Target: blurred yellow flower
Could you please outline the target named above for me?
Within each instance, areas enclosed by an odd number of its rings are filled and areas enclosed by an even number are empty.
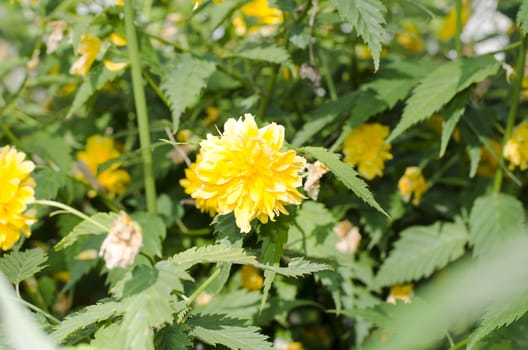
[[[253,291],[260,290],[263,285],[263,278],[258,269],[253,266],[249,265],[244,265],[241,269],[241,280],[243,288],[249,291]]]
[[[383,176],[384,162],[392,158],[392,154],[390,153],[391,145],[384,142],[389,132],[389,128],[379,123],[372,124],[364,124],[352,130],[345,138],[343,152],[345,156],[344,161],[358,167],[359,174],[366,179],[370,180],[377,176]]]
[[[477,170],[477,174],[490,177],[494,176],[499,166],[499,162],[498,158],[501,153],[501,148],[502,148],[500,144],[494,140],[488,138],[488,141],[493,149],[494,155],[486,146],[482,147],[480,161]]]
[[[236,224],[244,234],[251,230],[250,222],[256,218],[263,223],[272,220],[281,213],[288,214],[285,204],[299,205],[304,197],[296,188],[302,185],[301,172],[304,168],[305,159],[296,155],[295,151],[281,151],[284,140],[284,127],[272,123],[259,129],[252,115],[246,114],[238,120],[231,118],[224,124],[224,133],[219,136],[207,135],[207,139],[200,143],[201,148],[196,160],[185,172],[186,178],[179,181],[186,193],[196,200],[196,206],[203,211],[222,214],[233,212],[236,220]]]
[[[411,23],[406,22],[401,25],[405,32],[403,33],[398,33],[396,36],[396,41],[403,47],[409,51],[416,53],[424,51],[424,43],[422,37],[421,37],[417,27]]]
[[[70,74],[86,76],[90,69],[99,51],[101,44],[100,39],[96,36],[90,33],[86,33],[81,36],[81,40],[77,52],[82,55],[74,63],[70,69]]]
[[[245,16],[254,17],[257,19],[259,24],[270,25],[279,24],[283,22],[283,15],[280,9],[270,7],[267,0],[253,0],[248,3],[241,8],[242,12]]]
[[[403,284],[401,285],[394,285],[391,289],[386,301],[392,304],[396,304],[396,301],[399,300],[403,301],[405,303],[409,303],[411,302],[411,298],[413,294],[413,284]]]
[[[35,169],[34,163],[25,159],[26,155],[22,152],[18,152],[14,147],[9,146],[5,146],[0,149],[0,190],[0,250],[10,250],[15,242],[19,240],[21,231],[28,237],[31,235],[30,227],[35,220],[35,217],[27,211],[27,207],[34,201],[34,193],[35,183],[30,173]]]
[[[437,34],[438,39],[442,41],[447,41],[454,37],[456,33],[456,16],[457,18],[456,8],[452,8],[448,14],[444,19],[443,24]],[[471,14],[471,0],[464,0],[462,7],[461,15],[462,23],[462,27],[464,27],[468,20]]]
[[[507,142],[504,147],[503,152],[504,157],[511,163],[509,167],[512,171],[517,166],[519,166],[521,170],[525,170],[528,166],[528,121],[524,121],[513,131],[511,138]]]
[[[194,5],[193,10],[194,10],[204,1],[202,0],[194,0]],[[213,0],[214,3],[218,4],[222,3],[223,0]]]
[[[110,60],[104,60],[104,62],[103,63],[106,69],[112,72],[117,72],[123,70],[128,64],[128,62],[114,62]]]
[[[119,157],[121,153],[118,150],[113,139],[108,137],[104,137],[100,135],[94,135],[88,138],[86,145],[86,149],[77,153],[77,157],[87,167],[88,174],[83,173],[83,177],[90,182],[92,176],[96,178],[97,184],[91,184],[103,189],[112,197],[123,194],[126,190],[126,186],[130,183],[130,176],[125,170],[119,169],[121,163],[115,162],[100,172],[98,167],[103,164]]]
[[[400,179],[398,183],[398,187],[404,201],[408,202],[410,199],[412,195],[413,197],[412,205],[418,205],[424,192],[426,191],[426,183],[420,168],[416,167],[407,167],[404,174]]]
[[[214,106],[208,106],[206,109],[206,114],[205,123],[208,125],[214,124],[218,119],[220,115],[220,112],[218,108]]]
[[[119,34],[115,32],[109,36],[109,38],[110,42],[115,45],[118,46],[123,46],[127,45],[127,41],[126,38]]]

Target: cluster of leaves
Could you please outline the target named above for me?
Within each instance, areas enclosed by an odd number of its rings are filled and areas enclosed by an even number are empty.
[[[528,317],[525,197],[526,173],[508,170],[501,154],[494,151],[490,139],[501,143],[526,110],[522,84],[528,0],[501,1],[499,9],[515,27],[504,35],[514,44],[500,50],[502,63],[491,54],[472,54],[472,41],[460,42],[460,26],[450,41],[438,40],[434,35],[454,5],[451,1],[311,0],[266,1],[282,11],[281,21],[268,27],[240,11],[249,0],[201,1],[194,10],[192,1],[131,1],[138,44],[140,70],[150,122],[147,129],[136,127],[137,87],[129,68],[109,70],[102,61],[121,60],[133,65],[131,49],[110,44],[113,32],[129,39],[122,7],[111,1],[24,0],[0,5],[0,78],[0,144],[14,144],[36,163],[36,198],[68,204],[90,216],[85,220],[39,206],[32,237],[0,257],[0,269],[17,293],[0,277],[0,347],[8,349],[53,348],[57,344],[95,349],[186,349],[195,345],[241,349],[268,349],[299,341],[305,349],[351,348],[357,346],[374,349],[451,348],[485,349],[526,348]],[[208,133],[215,134],[226,119],[251,112],[261,125],[274,121],[285,126],[290,146],[310,160],[320,160],[332,173],[323,177],[318,200],[307,200],[273,222],[253,225],[252,233],[242,236],[231,214],[211,218],[192,207],[177,181],[184,177],[185,161],[194,156],[196,142]],[[367,182],[338,153],[351,129],[367,122],[379,122],[390,127],[393,159],[386,163],[383,176]],[[93,182],[81,180],[76,154],[92,134],[106,134],[119,141],[121,156],[100,166],[103,170],[117,163],[131,174],[126,192],[113,199]],[[118,210],[126,210],[142,228],[144,243],[132,266],[108,271],[96,253]],[[95,33],[103,43],[87,77],[73,77],[69,72],[84,33]],[[405,203],[396,186],[406,167],[419,165],[428,183],[420,205]],[[157,196],[154,210],[146,198],[144,157],[139,135],[147,132],[154,141],[150,148]],[[355,253],[335,249],[341,239],[332,229],[346,219],[361,231],[361,242]],[[255,292],[244,289],[239,265],[252,265],[263,272],[263,287]],[[410,304],[386,304],[391,286],[413,282],[415,291]],[[59,21],[65,30],[53,53],[45,53]],[[495,159],[494,178],[481,171],[487,152]],[[163,142],[186,130],[188,144]],[[435,113],[444,116],[440,133],[433,126]],[[423,48],[410,50],[408,40],[421,40]],[[506,65],[517,68],[510,86]],[[236,25],[242,16],[247,30],[241,34]],[[413,23],[417,31],[411,33],[405,23]],[[17,300],[35,312],[28,314]],[[200,303],[203,294],[213,299]],[[463,1],[455,1],[461,13]],[[359,54],[368,46],[368,56]],[[21,336],[27,330],[34,336]]]

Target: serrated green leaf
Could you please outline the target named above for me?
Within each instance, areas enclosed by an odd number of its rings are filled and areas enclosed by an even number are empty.
[[[160,271],[147,265],[136,265],[132,271],[132,278],[126,281],[123,292],[123,296],[126,297],[134,295],[139,293],[153,285],[157,281]]]
[[[358,35],[362,37],[364,41],[368,46],[372,54],[376,72],[379,66],[381,47],[384,31],[383,24],[385,24],[384,16],[386,9],[382,2],[378,0],[330,0],[337,8],[342,18],[346,21],[353,25]]]
[[[187,334],[188,328],[185,324],[173,324],[163,328],[155,334],[155,345],[157,350],[186,350],[192,347],[192,343],[191,340]]]
[[[174,131],[179,128],[179,119],[183,112],[189,107],[193,106],[199,99],[202,89],[206,87],[207,81],[212,74],[216,69],[215,63],[193,57],[189,54],[182,54],[179,58],[175,65],[169,68],[166,73],[162,77],[160,87],[165,93],[169,101],[172,113]]]
[[[247,325],[245,320],[241,320],[222,315],[210,315],[204,314],[202,315],[194,315],[189,317],[187,324],[192,328],[190,334],[195,337],[208,344],[215,346],[219,344],[223,345],[231,349],[238,350],[273,350],[273,345],[267,341],[267,337],[259,333],[259,328]]]
[[[31,135],[33,136],[25,142],[25,149],[32,153],[39,155],[42,159],[59,168],[64,173],[69,173],[73,163],[70,153],[71,146],[67,145],[63,138],[50,136],[48,133],[38,132]]]
[[[478,350],[499,350],[528,349],[528,316],[526,315],[507,326],[499,328],[476,342],[474,347],[472,344],[471,335],[470,337],[467,349]]]
[[[254,46],[241,49],[240,51],[234,52],[226,57],[237,57],[244,58],[252,60],[256,60],[279,64],[285,64],[289,62],[290,58],[287,50],[282,47],[275,45],[266,45],[262,46]]]
[[[516,23],[520,26],[523,33],[525,36],[528,32],[528,0],[522,0],[519,10],[517,14]]]
[[[262,250],[261,261],[265,264],[278,267],[282,258],[284,246],[288,240],[288,232],[292,218],[291,217],[281,217],[277,221],[268,223],[260,227],[260,235],[262,238]],[[263,309],[269,294],[276,272],[271,270],[266,270],[264,273],[264,278],[263,297],[262,297],[260,309]]]
[[[214,301],[203,306],[200,306],[193,308],[192,314],[225,314],[235,318],[250,320],[258,312],[261,298],[261,293],[258,291],[249,292],[243,288],[214,296]]]
[[[115,302],[109,302],[107,303],[102,303],[89,306],[77,312],[68,315],[60,324],[55,327],[50,335],[57,343],[61,343],[70,335],[79,330],[99,321],[103,321],[115,316],[119,316],[124,311],[121,303]]]
[[[256,257],[247,255],[243,249],[226,243],[221,244],[212,245],[201,247],[193,247],[181,253],[175,255],[169,259],[169,263],[182,267],[183,269],[187,269],[196,264],[218,262],[228,262],[238,264],[256,264]]]
[[[482,81],[487,77],[496,73],[500,67],[500,63],[491,56],[486,55],[469,58],[462,57],[442,65],[426,76],[414,90],[412,95],[407,102],[401,120],[389,136],[386,142],[390,142],[414,124],[424,120],[431,116],[443,106],[449,102],[457,93],[465,89],[474,83]]]
[[[491,304],[490,306],[483,316],[479,328],[474,332],[472,334],[468,343],[467,350],[471,350],[481,339],[489,334],[494,330],[509,325],[523,316],[528,312],[528,295],[525,293],[520,293],[514,298],[505,302],[497,304]]]
[[[97,235],[107,233],[113,221],[117,219],[118,214],[114,213],[98,213],[90,217],[91,219],[90,221],[86,220],[82,222],[75,226],[73,230],[54,246],[55,250],[60,250],[65,248],[71,245],[77,241],[81,236],[90,235]],[[109,228],[105,231],[101,226]],[[95,222],[99,224],[95,224]]]
[[[408,228],[401,233],[401,237],[396,243],[388,258],[384,262],[376,278],[376,284],[380,286],[386,286],[416,280],[430,275],[435,271],[445,266],[450,262],[456,259],[464,254],[464,247],[467,240],[467,230],[462,222],[457,221],[454,223],[436,223],[430,226],[413,226]]]
[[[311,155],[326,165],[337,178],[340,181],[348,188],[354,192],[358,197],[374,208],[388,217],[390,217],[375,200],[367,185],[359,176],[352,166],[341,161],[338,155],[320,147],[304,147],[299,150],[305,152]]]
[[[440,159],[444,155],[447,148],[448,143],[458,122],[464,113],[466,105],[469,99],[469,90],[465,93],[461,93],[450,102],[446,107],[444,113],[444,118],[441,139],[441,144],[439,154]]]
[[[22,251],[14,251],[0,258],[0,269],[6,276],[11,283],[17,284],[27,278],[32,276],[47,266],[44,264],[48,258],[45,252],[38,248]]]
[[[141,251],[151,256],[155,256],[162,257],[162,242],[166,236],[166,227],[162,219],[158,215],[145,212],[136,212],[131,214],[131,218],[135,220],[139,224],[142,229],[143,237],[143,246]]]
[[[36,172],[33,177],[36,183],[35,194],[35,198],[42,199],[46,199],[50,200],[55,199],[60,188],[65,185],[66,179],[62,173],[53,170],[49,168],[44,168],[37,171]]]
[[[73,102],[66,116],[66,120],[67,119],[71,118],[73,114],[79,110],[90,98],[106,84],[112,81],[119,76],[123,74],[125,70],[114,72],[108,70],[102,65],[100,65],[91,70],[87,78],[83,82],[77,92]]]
[[[499,193],[480,197],[476,199],[470,214],[469,222],[470,234],[469,239],[470,243],[474,248],[474,255],[481,256],[495,251],[497,245],[514,238],[523,234],[524,230],[524,222],[525,218],[522,203],[515,198],[509,195]]]

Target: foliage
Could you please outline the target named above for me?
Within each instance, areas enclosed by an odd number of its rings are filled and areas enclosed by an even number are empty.
[[[17,167],[34,170],[24,191],[12,180],[0,185],[0,244],[11,223],[32,222],[9,251],[0,251],[0,347],[12,350],[66,348],[79,349],[354,349],[522,349],[527,347],[528,303],[526,201],[528,152],[521,138],[512,138],[528,110],[526,47],[528,20],[528,0],[509,0],[487,7],[484,1],[280,0],[149,1],[129,0],[19,0],[0,3],[0,146],[16,147],[30,162]],[[360,162],[380,164],[370,138],[350,145],[348,136],[366,124],[376,124],[389,135],[381,140],[383,171],[369,179],[343,156],[344,143],[358,151]],[[408,200],[413,188],[410,177],[400,181],[408,168],[423,176],[420,195]],[[0,169],[0,180],[14,178],[18,169],[8,164]],[[227,162],[218,159],[242,144],[244,153]],[[258,126],[233,121],[249,112]],[[95,151],[84,152],[89,138]],[[215,149],[206,158],[204,148]]]

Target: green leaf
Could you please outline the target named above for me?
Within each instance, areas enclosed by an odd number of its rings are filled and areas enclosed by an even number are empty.
[[[464,254],[464,247],[467,240],[467,231],[464,224],[459,220],[452,223],[436,223],[430,226],[413,226],[408,228],[401,233],[401,237],[396,243],[388,258],[384,262],[376,278],[377,285],[382,286],[391,285],[416,280],[430,275],[435,271],[445,266],[450,262],[456,259]]]
[[[206,87],[207,81],[212,74],[216,69],[215,63],[193,57],[189,54],[182,54],[174,66],[167,69],[165,75],[161,77],[161,82],[160,87],[165,93],[169,101],[172,113],[174,131],[179,128],[179,121],[182,114],[187,108],[193,106],[199,99],[202,89]]]
[[[289,62],[290,58],[288,52],[282,47],[271,44],[273,45],[253,46],[241,49],[240,51],[234,52],[226,57],[237,57],[244,58],[252,60],[256,60],[279,64],[285,64]]]
[[[31,135],[33,136],[25,142],[25,149],[32,153],[39,155],[44,160],[50,163],[53,167],[57,167],[64,173],[70,172],[73,162],[70,153],[71,146],[67,145],[63,138],[50,136],[48,133],[38,132]]]
[[[17,284],[27,278],[32,276],[47,266],[43,265],[48,259],[47,255],[39,247],[21,252],[22,251],[14,251],[0,258],[0,269],[6,276],[11,283]]]
[[[446,104],[459,92],[465,89],[474,83],[482,81],[487,77],[496,73],[500,67],[500,63],[493,58],[493,56],[486,55],[469,58],[462,57],[442,65],[426,76],[414,90],[412,95],[407,102],[401,120],[389,136],[386,142],[390,142],[414,124],[424,120],[428,118]]]
[[[342,18],[346,21],[353,25],[358,35],[362,37],[364,41],[368,46],[372,53],[376,72],[378,70],[381,50],[381,43],[383,38],[384,32],[383,24],[385,24],[384,16],[386,9],[382,2],[378,0],[330,0],[337,8]]]
[[[341,161],[338,155],[320,147],[304,147],[299,150],[308,153],[326,165],[337,178],[340,181],[348,188],[354,192],[358,197],[374,208],[388,217],[390,217],[375,200],[367,185],[359,176],[352,166]]]
[[[187,334],[188,328],[185,324],[173,324],[163,328],[155,334],[155,346],[157,350],[186,350],[192,347],[192,342]]]
[[[236,247],[226,243],[218,244],[201,247],[193,247],[168,259],[170,263],[179,266],[184,269],[187,269],[196,264],[203,263],[228,262],[238,264],[256,264],[256,257],[247,255],[243,249],[239,247]]]
[[[291,217],[282,217],[278,220],[274,222],[270,222],[260,227],[260,235],[262,238],[262,254],[261,259],[263,263],[273,266],[279,266],[283,253],[283,249],[288,240],[288,232],[292,219]],[[260,311],[264,308],[267,299],[276,273],[275,271],[267,270],[264,273],[264,283],[263,296],[261,302]]]
[[[470,234],[469,240],[474,249],[474,255],[481,256],[495,251],[497,245],[514,238],[523,234],[524,230],[524,222],[525,218],[522,203],[512,196],[505,194],[494,194],[483,196],[476,199],[471,212],[469,220]]]
[[[448,143],[458,122],[464,113],[465,111],[466,105],[469,100],[469,90],[467,90],[466,93],[461,93],[450,102],[446,107],[444,113],[444,118],[441,139],[441,144],[439,154],[440,159],[444,155],[447,148]]]
[[[124,286],[123,295],[125,297],[134,295],[139,293],[153,285],[157,281],[160,271],[147,265],[138,265],[134,267],[132,274],[132,278],[126,281]]]
[[[273,345],[267,341],[267,337],[259,333],[259,328],[247,325],[245,320],[234,319],[224,315],[211,315],[203,314],[190,316],[187,323],[192,329],[190,333],[193,336],[208,344],[215,346],[219,344],[223,345],[231,349],[248,350],[273,350]]]
[[[78,90],[73,102],[66,116],[66,120],[67,119],[71,118],[73,114],[79,110],[90,98],[106,84],[112,81],[119,76],[123,74],[125,70],[115,72],[111,72],[102,65],[100,65],[91,70],[87,78],[83,82]]]
[[[121,315],[120,314],[124,311],[121,303],[115,302],[110,302],[106,303],[102,303],[89,306],[77,312],[70,314],[57,326],[52,331],[51,336],[57,343],[61,343],[70,335],[79,330],[97,322],[106,320],[112,317]]]
[[[35,198],[42,199],[49,199],[47,200],[55,199],[57,195],[60,188],[65,185],[66,179],[62,173],[53,170],[49,168],[44,168],[37,171],[33,177],[37,185],[35,191]]]
[[[523,33],[525,36],[528,32],[528,1],[526,0],[522,0],[519,10],[517,14],[516,23],[520,26]]]
[[[73,230],[54,246],[55,250],[60,250],[65,248],[71,245],[77,241],[81,236],[90,235],[97,235],[107,233],[107,230],[103,230],[99,225],[101,225],[110,229],[112,222],[118,218],[118,214],[114,213],[98,213],[90,217],[91,219],[90,221],[86,220],[82,222],[75,226]],[[99,224],[95,224],[94,221],[98,223]]]
[[[526,292],[520,293],[512,300],[506,302],[490,304],[490,306],[483,316],[482,321],[478,329],[472,334],[468,343],[467,349],[470,350],[484,337],[491,333],[493,330],[510,325],[513,322],[525,315],[528,311],[528,296]]]
[[[226,314],[232,317],[249,320],[258,313],[261,297],[261,293],[258,291],[249,292],[242,288],[240,289],[231,291],[228,293],[223,293],[215,296],[214,301],[202,306],[194,307],[192,311],[193,314]]]
[[[143,246],[141,250],[151,256],[155,256],[162,257],[162,242],[166,236],[166,228],[164,222],[158,215],[145,212],[136,212],[131,214],[131,218],[136,221],[141,227],[143,235]]]

